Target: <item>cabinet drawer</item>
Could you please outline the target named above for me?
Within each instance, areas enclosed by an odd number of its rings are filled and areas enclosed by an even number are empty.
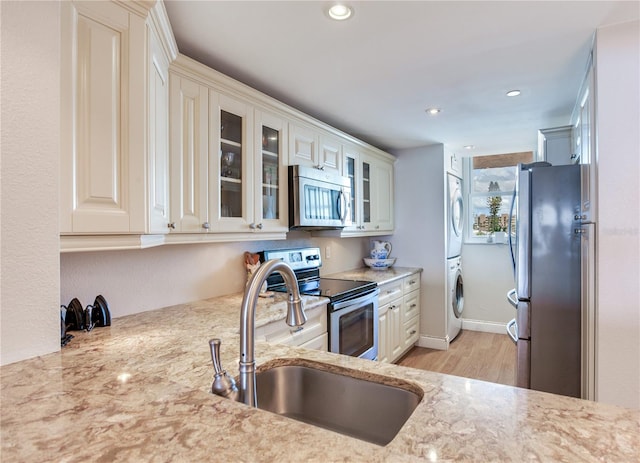
[[[380,286],[379,301],[379,306],[385,305],[391,301],[402,297],[403,293],[403,282],[404,281],[401,280],[388,283]]]
[[[291,327],[286,324],[284,320],[273,322],[261,327],[256,328],[256,339],[264,341],[284,344],[298,346],[307,342],[327,332],[327,326],[326,305],[309,311],[307,313],[308,321],[301,327]]]
[[[414,317],[416,318],[410,320],[404,324],[404,349],[414,344],[418,340],[419,336],[419,317]]]
[[[414,291],[420,288],[420,273],[417,273],[404,278],[403,283],[403,288],[404,294],[408,294],[409,292]]]
[[[328,351],[328,333],[325,333],[320,336],[312,339],[300,345],[300,347],[326,352]]]
[[[417,290],[404,296],[403,301],[403,308],[404,306],[403,315],[403,322],[406,322],[415,317],[420,313],[420,294]]]

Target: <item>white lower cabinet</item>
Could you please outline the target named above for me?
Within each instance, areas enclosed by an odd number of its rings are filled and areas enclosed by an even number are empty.
[[[256,328],[256,339],[269,342],[293,346],[297,346],[324,351],[328,351],[327,309],[326,304],[306,311],[307,321],[302,327],[289,327],[284,320],[279,320],[260,327]]]
[[[391,363],[397,360],[415,344],[419,337],[420,291],[420,274],[416,274],[380,286],[379,307],[379,332],[378,361]]]

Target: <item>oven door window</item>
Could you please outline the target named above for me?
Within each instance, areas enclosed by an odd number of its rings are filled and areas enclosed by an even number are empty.
[[[374,319],[373,321],[374,308],[372,302],[346,314],[340,316],[339,321],[339,352],[340,354],[358,357],[371,348],[374,344]]]

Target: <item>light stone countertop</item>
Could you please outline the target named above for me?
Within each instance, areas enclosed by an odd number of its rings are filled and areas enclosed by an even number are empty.
[[[241,295],[230,295],[114,319],[111,327],[97,328],[90,333],[74,332],[75,338],[60,352],[0,367],[1,397],[1,461],[50,462],[191,462],[217,461],[261,462],[332,461],[374,462],[435,461],[605,461],[628,462],[640,460],[640,412],[560,396],[288,346],[256,342],[257,367],[274,359],[305,359],[358,370],[360,375],[374,374],[411,381],[425,393],[422,401],[391,444],[382,447],[223,399],[209,393],[212,376],[208,339],[221,336],[223,366],[236,375]],[[284,318],[285,306],[283,294],[274,299],[260,300],[256,315],[258,326]],[[305,296],[304,303],[308,310],[325,303],[326,299]],[[401,278],[392,272],[388,278]]]

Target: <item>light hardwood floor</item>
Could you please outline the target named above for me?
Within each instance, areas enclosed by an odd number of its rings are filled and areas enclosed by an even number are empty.
[[[463,330],[450,345],[447,351],[415,347],[397,362],[399,365],[449,374],[469,378],[493,382],[508,385],[515,385],[515,362],[516,350],[515,345],[507,335]]]

